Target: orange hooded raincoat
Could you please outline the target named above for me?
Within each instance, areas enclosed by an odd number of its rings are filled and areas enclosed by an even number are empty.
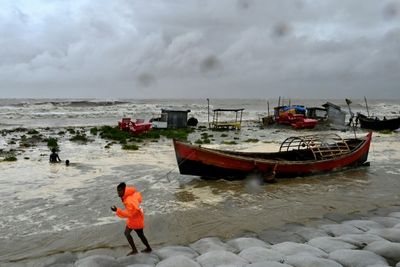
[[[133,229],[144,229],[144,215],[143,211],[140,207],[140,203],[142,202],[142,197],[140,193],[136,191],[135,187],[126,187],[122,200],[125,206],[125,211],[117,207],[116,215],[122,218],[127,218],[126,224],[128,228]]]

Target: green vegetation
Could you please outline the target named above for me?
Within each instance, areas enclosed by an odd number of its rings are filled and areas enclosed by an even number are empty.
[[[380,131],[379,132],[379,133],[384,134],[390,134],[394,133],[390,130],[382,130]]]
[[[59,148],[58,146],[57,139],[55,138],[50,138],[52,137],[48,138],[48,139],[44,141],[47,141],[47,145],[49,149],[53,149],[54,147],[58,152]]]
[[[151,131],[149,133],[154,131],[159,133],[159,134],[168,138],[173,139],[171,138],[182,140],[187,140],[188,135],[194,131],[192,128],[184,128],[182,129],[154,129]]]
[[[33,129],[30,130],[26,133],[28,134],[35,135],[40,133],[36,130],[34,129]]]
[[[40,134],[35,134],[29,137],[24,136],[26,135],[21,136],[21,137],[20,144],[19,142],[20,147],[29,147],[36,146],[39,142],[43,142],[43,136]]]
[[[106,139],[118,141],[125,140],[131,137],[131,133],[120,130],[118,127],[104,126],[103,126],[99,129],[100,133],[100,137],[104,139]]]
[[[87,134],[82,133],[84,134],[80,134],[79,131],[76,135],[71,138],[70,137],[70,141],[79,142],[87,143],[89,140],[86,135]]]
[[[97,135],[99,131],[97,127],[94,127],[90,129],[90,133],[93,135]]]
[[[59,130],[58,135],[65,135],[65,131],[60,131]]]
[[[202,139],[198,139],[193,143],[198,144],[203,144],[203,140]]]
[[[16,159],[15,155],[10,155],[6,157],[5,157],[3,161],[8,161],[9,162],[13,161],[17,161],[17,157]]]
[[[187,129],[153,129],[146,133],[135,136],[136,140],[142,139],[158,139],[162,136],[169,138],[174,138],[183,140],[187,140],[188,134],[195,130],[189,128]],[[128,132],[120,130],[118,127],[104,126],[99,129],[101,138],[119,141],[132,138],[132,134]]]
[[[223,133],[222,135],[221,133],[221,137],[228,137],[228,134]]]
[[[137,145],[133,144],[126,144],[122,146],[122,149],[127,150],[138,150],[139,148]]]
[[[72,128],[68,128],[67,131],[71,134],[75,134],[75,130]]]
[[[234,141],[228,141],[226,140],[222,142],[223,144],[230,145],[235,145],[238,143]]]
[[[251,142],[256,143],[260,140],[253,138],[251,138],[244,141],[245,142]]]

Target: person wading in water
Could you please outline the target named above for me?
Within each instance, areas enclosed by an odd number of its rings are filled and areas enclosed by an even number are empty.
[[[142,197],[140,193],[133,187],[127,187],[124,181],[117,186],[117,192],[122,201],[125,206],[125,210],[116,207],[115,205],[111,207],[111,210],[116,213],[117,216],[123,218],[127,218],[125,231],[124,233],[132,249],[132,250],[128,255],[138,254],[138,252],[133,239],[131,235],[133,229],[147,248],[141,251],[147,253],[153,251],[149,244],[144,234],[143,227],[144,229],[144,215],[143,211],[140,207],[140,203],[142,202]]]
[[[52,151],[51,155],[50,153],[49,161],[52,163],[56,163],[61,162],[61,159],[60,159],[58,154],[56,152],[56,148],[52,148],[51,152]]]

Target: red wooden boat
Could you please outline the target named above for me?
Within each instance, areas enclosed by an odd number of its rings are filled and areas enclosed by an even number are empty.
[[[139,134],[144,133],[150,131],[151,127],[152,127],[152,123],[148,122],[143,122],[145,121],[141,119],[137,119],[136,122],[134,122],[130,119],[132,118],[122,118],[122,120],[118,122],[118,128],[124,131],[129,131],[134,134]]]
[[[283,106],[275,107],[274,110],[275,121],[279,124],[291,125],[293,128],[298,129],[303,129],[305,128],[310,129],[314,128],[317,124],[318,120],[313,119],[309,118],[306,117],[306,108],[303,106],[298,105],[294,105],[292,106]]]
[[[273,178],[302,176],[331,171],[347,167],[363,165],[367,160],[370,145],[372,137],[371,132],[362,138],[353,138],[343,139],[336,134],[330,135],[314,136],[314,135],[295,137],[289,137],[281,144],[279,152],[266,153],[254,152],[242,152],[221,150],[206,148],[185,143],[175,140],[173,141],[178,165],[181,174],[200,176],[206,179],[217,179],[221,178],[229,180],[240,179],[246,178],[247,174],[256,173],[260,174],[266,178],[273,176]]]

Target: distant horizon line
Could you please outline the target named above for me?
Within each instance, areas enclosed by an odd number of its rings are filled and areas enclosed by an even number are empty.
[[[44,99],[49,100],[47,99],[58,100],[102,100],[106,101],[125,100],[198,100],[202,99],[207,100],[207,99],[228,100],[279,100],[279,98],[282,100],[293,100],[291,99],[300,100],[339,100],[348,98],[349,99],[355,99],[360,100],[360,99],[364,100],[364,96],[362,97],[356,97],[358,98],[351,97],[347,97],[339,98],[335,97],[317,98],[313,97],[309,98],[303,97],[292,97],[294,98],[280,97],[265,98],[257,97],[242,97],[244,98],[234,97],[227,98],[221,97],[202,97],[184,98],[180,98],[176,97],[176,98],[171,97],[161,98],[160,97],[154,98],[151,97],[147,98],[121,97],[111,98],[101,97],[95,98],[97,97],[0,97],[0,100],[37,100]],[[371,97],[366,99],[377,100],[400,100],[400,97],[380,98]]]

